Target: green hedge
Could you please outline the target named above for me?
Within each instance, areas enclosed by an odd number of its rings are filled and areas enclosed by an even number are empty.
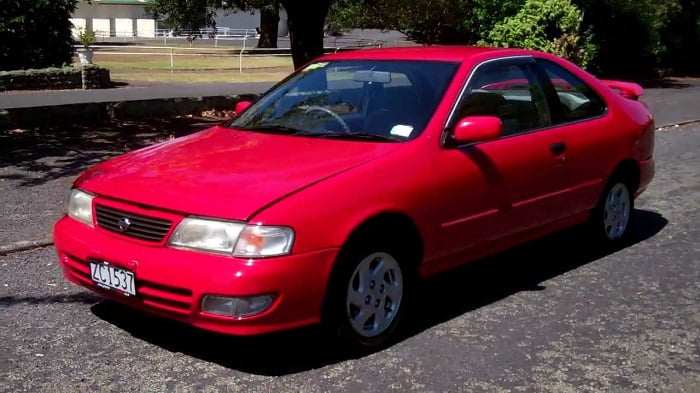
[[[72,54],[72,41],[70,16],[75,9],[78,0],[3,0],[0,9],[0,70],[10,70],[59,66],[70,63]]]
[[[596,48],[591,43],[591,33],[580,34],[581,28],[582,12],[568,0],[527,0],[517,14],[511,16],[496,24],[488,34],[488,38],[480,43],[492,46],[515,47],[549,52],[568,59],[583,67],[587,67],[596,54]]]

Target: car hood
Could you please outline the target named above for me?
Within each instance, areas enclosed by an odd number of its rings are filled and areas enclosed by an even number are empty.
[[[292,136],[233,130],[218,126],[195,134],[125,154],[93,167],[76,180],[75,186],[98,195],[189,214],[243,220],[248,219],[259,210],[301,189],[379,157],[396,148],[399,144],[364,142]]]

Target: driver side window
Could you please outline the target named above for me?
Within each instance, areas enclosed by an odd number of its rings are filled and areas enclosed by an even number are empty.
[[[511,62],[501,62],[484,65],[478,68],[473,75],[458,107],[456,120],[469,116],[494,116],[500,118],[503,124],[503,136],[509,136],[551,125],[549,111],[542,87],[535,76],[530,70],[528,64],[519,64]]]
[[[599,116],[605,113],[606,109],[605,103],[599,95],[589,86],[580,79],[560,66],[544,59],[537,59],[537,64],[544,71],[556,94],[551,100],[552,112],[552,116],[555,123],[564,123],[592,118]]]

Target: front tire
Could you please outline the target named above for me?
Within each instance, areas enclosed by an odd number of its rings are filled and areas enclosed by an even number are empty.
[[[407,307],[409,297],[408,290],[412,287],[413,275],[406,262],[407,257],[398,248],[387,244],[364,245],[356,244],[347,246],[339,257],[331,282],[324,312],[324,323],[345,346],[360,350],[374,349],[386,345],[392,338]]]
[[[350,277],[345,298],[345,311],[350,325],[356,334],[365,338],[371,338],[379,336],[389,330],[400,309],[403,296],[404,284],[401,267],[393,256],[385,252],[375,252],[365,257],[356,267]]]

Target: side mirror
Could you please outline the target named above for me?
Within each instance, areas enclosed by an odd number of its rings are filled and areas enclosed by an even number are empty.
[[[235,106],[235,114],[238,115],[244,111],[253,104],[252,103],[251,101],[239,101]]]
[[[502,134],[502,122],[498,117],[492,116],[469,116],[460,120],[454,128],[453,135],[453,141],[457,144],[462,144],[474,142],[478,142],[498,139]]]

